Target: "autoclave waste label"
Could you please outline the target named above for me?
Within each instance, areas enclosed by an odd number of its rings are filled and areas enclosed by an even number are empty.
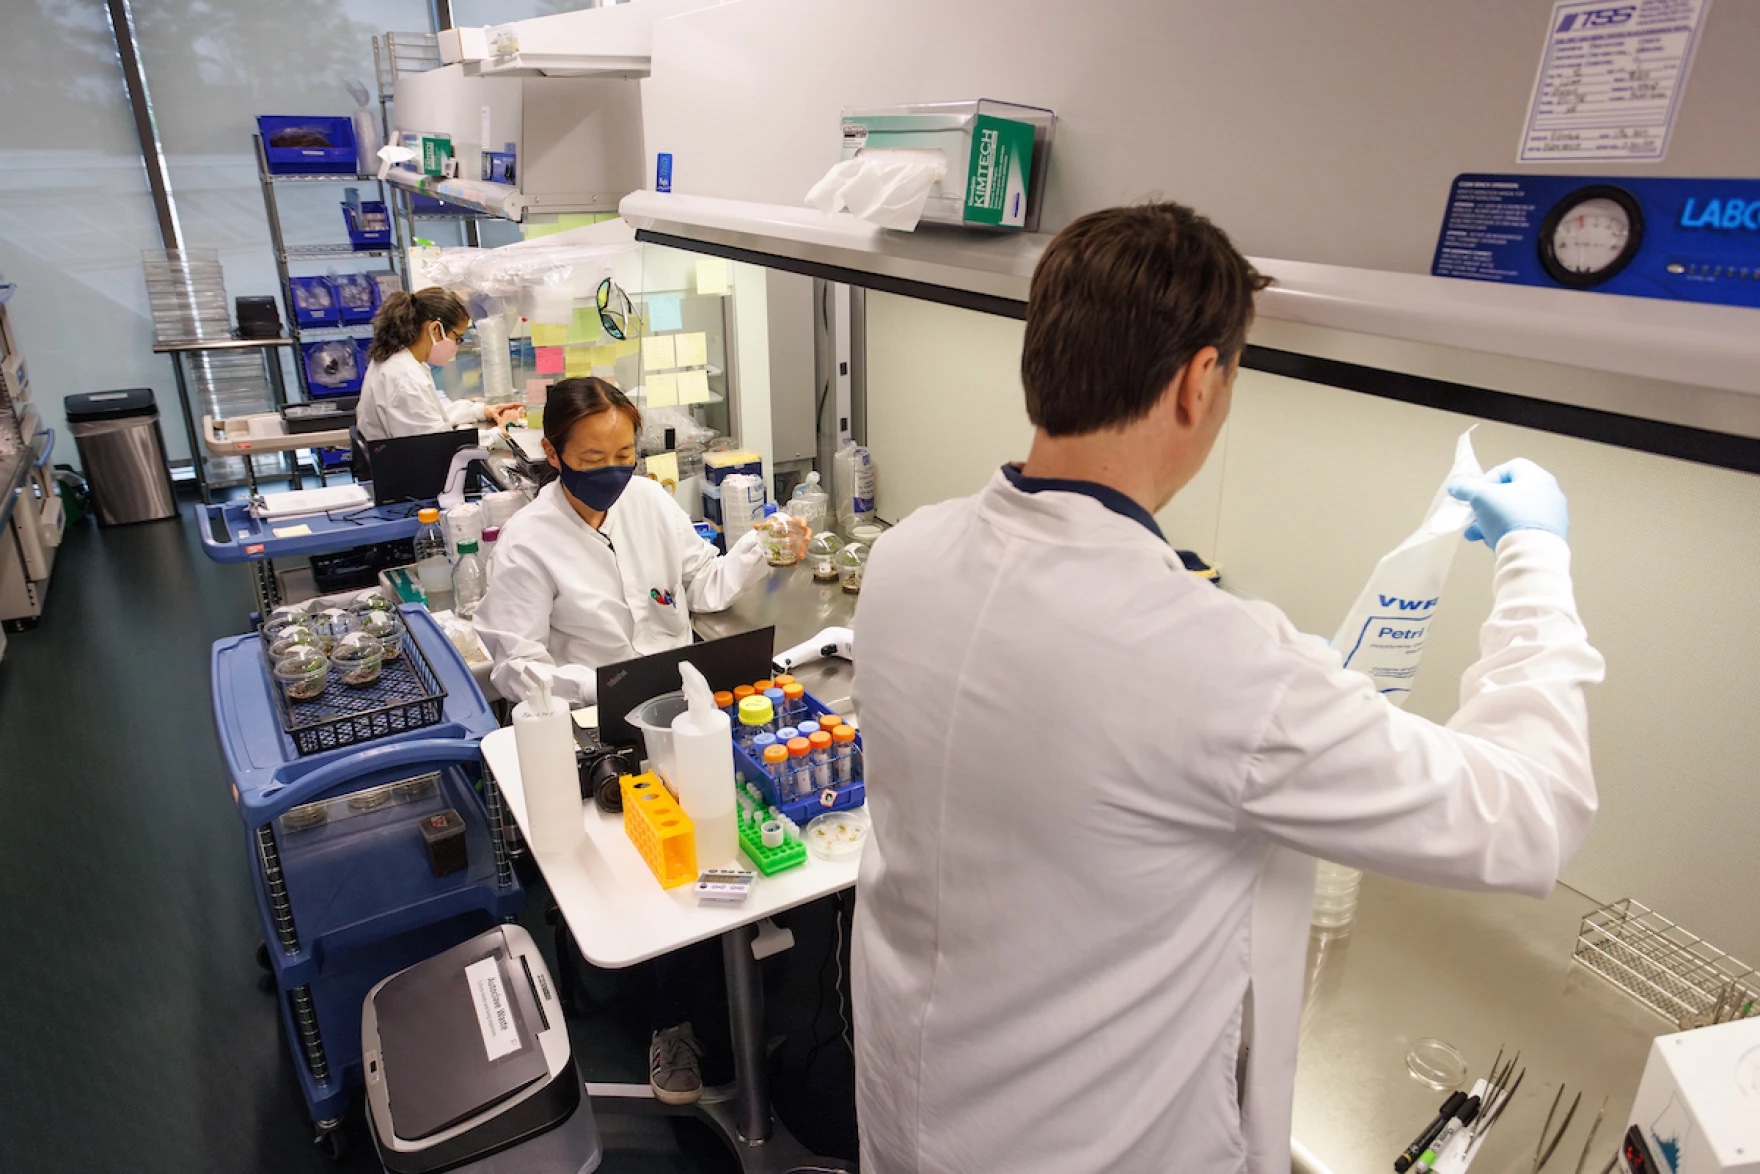
[[[500,972],[498,961],[491,957],[473,963],[464,969],[488,1059],[492,1061],[520,1050],[519,1031],[514,1021],[512,1006]]]
[[[1524,163],[1593,160],[1662,160],[1704,17],[1712,0],[1562,0],[1554,6],[1518,157]]]

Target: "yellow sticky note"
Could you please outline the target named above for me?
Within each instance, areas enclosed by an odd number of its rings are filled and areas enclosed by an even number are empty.
[[[638,339],[627,339],[623,341],[612,343],[609,348],[613,353],[614,360],[632,356],[638,353],[640,345]]]
[[[696,278],[697,293],[701,295],[718,295],[726,293],[728,284],[727,265],[725,259],[717,257],[698,258]]]
[[[707,372],[699,369],[680,373],[677,377],[678,385],[678,401],[682,404],[692,404],[710,402],[711,396],[707,379]]]
[[[669,374],[652,374],[647,376],[644,383],[647,405],[651,407],[660,406],[672,406],[679,403],[679,375]]]
[[[666,370],[674,368],[680,364],[675,361],[673,336],[669,335],[645,336],[641,341],[643,367],[649,370]]]
[[[591,360],[592,348],[574,346],[566,349],[565,374],[569,377],[582,377],[591,375],[593,367]]]
[[[587,348],[586,352],[590,365],[594,367],[612,366],[615,362],[615,353],[612,347],[607,345],[599,345]]]
[[[671,489],[676,486],[679,472],[676,453],[671,452],[652,454],[646,458],[646,470],[649,476],[657,480],[666,488]]]
[[[569,327],[567,325],[532,323],[531,328],[531,338],[534,347],[562,346],[568,342]]]
[[[675,339],[675,356],[678,367],[699,367],[707,365],[707,338],[704,332],[678,334]]]

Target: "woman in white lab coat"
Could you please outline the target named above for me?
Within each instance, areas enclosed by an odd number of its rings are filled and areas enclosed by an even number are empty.
[[[491,680],[504,696],[520,699],[527,693],[526,670],[534,665],[551,674],[556,695],[583,705],[596,701],[596,668],[689,644],[692,613],[724,609],[765,564],[756,532],[747,533],[725,557],[697,534],[687,514],[657,482],[634,476],[640,413],[619,388],[597,377],[560,380],[549,390],[544,417],[544,452],[559,476],[503,526],[492,561],[490,587],[474,620],[494,660]]]
[[[440,394],[429,367],[452,363],[460,341],[472,323],[468,311],[456,295],[435,286],[410,294],[399,291],[388,296],[376,314],[368,366],[356,412],[357,426],[362,439],[377,440],[426,434],[479,424],[496,424],[520,411],[518,404],[488,406],[473,400],[450,401]]]
[[[723,557],[696,533],[686,513],[657,482],[634,476],[641,415],[620,389],[596,377],[558,381],[548,392],[544,418],[544,452],[559,476],[504,525],[492,559],[489,588],[473,620],[494,660],[491,679],[504,697],[525,697],[529,670],[551,675],[555,695],[583,705],[596,700],[596,668],[690,643],[692,612],[724,609],[765,564],[756,532],[748,533]],[[720,950],[711,942],[656,958],[657,999],[652,1015],[650,1082],[657,1099],[670,1104],[693,1103],[701,1094],[703,1045],[694,1037],[692,1020],[712,1028],[726,1019],[720,1000]]]

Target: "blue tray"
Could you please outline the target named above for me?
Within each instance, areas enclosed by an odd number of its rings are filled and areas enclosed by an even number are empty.
[[[359,162],[352,118],[336,116],[306,116],[258,115],[257,120],[268,170],[274,174],[328,174],[354,176],[358,171]],[[302,142],[278,145],[276,139],[286,140],[291,134]]]
[[[735,741],[734,756],[736,780],[740,783],[756,782],[764,792],[769,803],[802,827],[814,817],[828,812],[846,810],[865,804],[865,780],[858,779],[844,786],[828,789],[835,796],[829,805],[824,800],[825,791],[784,800],[778,795],[775,781],[756,760]],[[804,699],[811,714],[817,718],[832,712],[811,694],[805,694]],[[856,742],[858,749],[863,745],[858,731]]]
[[[274,827],[279,866],[299,943],[292,953],[283,948],[276,930],[273,901],[260,861],[256,831],[246,831],[246,847],[252,861],[253,890],[276,982],[285,989],[319,980],[339,956],[369,948],[379,941],[477,911],[498,919],[516,915],[525,905],[525,896],[516,879],[505,887],[498,883],[489,817],[473,784],[481,754],[475,741],[456,740],[403,742],[371,771],[343,774],[329,801],[345,807],[348,795],[434,770],[441,775],[436,791],[424,798],[301,830],[287,830],[284,821]],[[444,877],[432,876],[416,820],[449,807],[459,812],[466,825],[467,868]]]
[[[417,510],[436,503],[432,500],[358,508],[267,523],[251,515],[248,501],[205,505],[200,534],[204,552],[211,560],[225,564],[323,554],[414,537],[420,528]],[[308,532],[279,538],[274,532],[277,528],[284,530],[304,529]],[[215,537],[217,528],[225,537]]]
[[[291,808],[333,790],[336,786],[379,769],[407,765],[409,757],[398,750],[402,742],[465,739],[472,745],[499,726],[466,664],[425,608],[410,604],[401,609],[408,634],[418,641],[446,694],[441,723],[324,753],[301,757],[282,725],[259,635],[253,633],[216,641],[211,650],[211,690],[218,739],[240,815],[248,829],[267,823]]]

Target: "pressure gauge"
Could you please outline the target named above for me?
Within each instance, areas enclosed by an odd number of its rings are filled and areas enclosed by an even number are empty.
[[[1643,235],[1643,216],[1637,201],[1623,189],[1605,184],[1579,189],[1558,202],[1541,225],[1539,244],[1540,260],[1547,273],[1560,284],[1575,288],[1588,288],[1609,280],[1627,266],[1637,251]]]

